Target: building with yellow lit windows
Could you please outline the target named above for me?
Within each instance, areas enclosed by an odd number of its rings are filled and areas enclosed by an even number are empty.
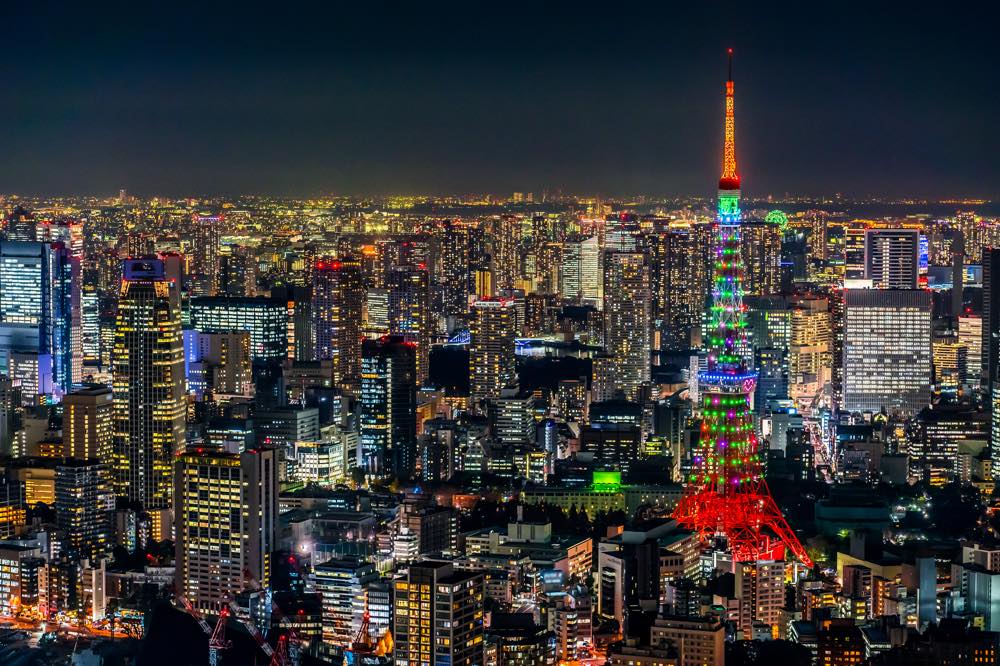
[[[438,664],[453,666],[481,666],[484,662],[483,604],[484,580],[482,573],[461,571],[456,573],[451,563],[427,561],[411,564],[407,575],[395,581],[394,653],[396,666],[434,666]]]
[[[263,586],[269,585],[271,566],[270,557],[275,545],[278,508],[278,457],[275,449],[253,449],[238,455],[219,451],[189,451],[177,458],[174,494],[176,549],[176,587],[198,610],[218,611],[227,600],[244,588],[246,572]]]
[[[113,460],[116,493],[139,503],[147,510],[168,509],[171,502],[171,476],[174,457],[183,447],[185,431],[185,384],[183,347],[178,286],[168,278],[162,260],[126,260],[119,301],[113,356]]]

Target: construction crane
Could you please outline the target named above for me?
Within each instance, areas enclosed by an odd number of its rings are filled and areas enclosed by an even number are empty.
[[[225,632],[226,621],[230,611],[227,607],[223,607],[220,612],[216,626],[209,639],[209,658],[210,666],[218,666],[219,651],[232,647],[232,642],[226,639]]]
[[[371,632],[370,614],[366,611],[363,615],[362,624],[353,641],[348,653],[348,663],[357,664],[359,656],[367,656],[384,657],[391,654],[393,646],[392,635],[388,630],[377,642],[372,639]]]
[[[291,666],[283,644],[284,636],[279,639],[277,650],[272,648],[268,643],[257,627],[251,622],[242,618],[234,601],[230,599],[227,605],[232,612],[234,616],[249,632],[265,655],[271,658],[270,666]]]
[[[208,646],[209,650],[209,666],[218,666],[220,651],[230,648],[233,644],[225,638],[225,624],[230,610],[226,607],[222,608],[214,630],[188,600],[182,595],[176,593],[175,597],[180,601],[187,613],[193,617],[209,638]]]
[[[292,665],[298,665],[304,641],[297,635],[291,622],[283,612],[277,603],[272,597],[271,607],[272,617],[277,616],[280,626],[285,629],[288,639],[286,643],[289,650]],[[257,591],[263,590],[263,586],[248,568],[244,568],[243,573],[243,577],[246,583],[246,589]],[[290,564],[295,562],[294,556],[289,556]],[[255,628],[250,631],[256,631]]]

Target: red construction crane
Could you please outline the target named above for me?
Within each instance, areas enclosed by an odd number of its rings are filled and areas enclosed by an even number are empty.
[[[225,638],[225,624],[230,610],[224,606],[221,611],[214,631],[204,618],[182,594],[175,594],[175,598],[179,601],[187,613],[195,619],[201,628],[209,638],[209,660],[210,666],[219,666],[219,652],[231,647],[232,643]]]

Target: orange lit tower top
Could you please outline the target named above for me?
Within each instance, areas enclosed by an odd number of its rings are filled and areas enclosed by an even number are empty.
[[[719,184],[719,190],[740,190],[740,180],[737,169],[735,146],[734,86],[732,74],[732,64],[733,50],[731,47],[728,51],[729,64],[726,84],[724,142],[722,173]]]

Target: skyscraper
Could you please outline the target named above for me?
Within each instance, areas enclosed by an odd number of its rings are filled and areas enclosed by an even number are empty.
[[[223,221],[220,216],[194,214],[191,220],[192,228],[192,246],[191,250],[192,264],[192,284],[195,285],[194,296],[212,296],[218,293],[219,281],[220,227]]]
[[[923,290],[885,289],[847,289],[845,295],[843,410],[879,412],[882,408],[910,416],[930,403],[931,365],[931,293]]]
[[[517,217],[509,215],[503,215],[492,221],[491,227],[492,267],[495,289],[501,291],[517,288],[522,275],[522,259],[520,250],[521,232],[521,222]]]
[[[312,315],[314,324],[316,353],[319,360],[335,359],[334,380],[336,384],[356,382],[360,372],[360,350],[362,335],[362,313],[365,293],[362,278],[360,260],[351,257],[342,259],[318,260],[314,266]]]
[[[34,402],[42,395],[54,395],[58,398],[71,389],[74,375],[79,375],[79,369],[74,369],[74,363],[80,363],[83,359],[73,351],[74,322],[79,335],[80,273],[74,270],[68,249],[61,243],[7,241],[0,243],[0,373],[20,380],[25,401]]]
[[[919,232],[914,229],[868,229],[865,235],[865,279],[871,279],[874,287],[880,289],[916,289],[918,278]]]
[[[991,406],[992,421],[990,443],[990,447],[996,460],[1000,455],[1000,248],[987,248],[982,251],[983,269],[983,314],[981,322],[982,342],[980,353],[985,387]],[[994,475],[1000,477],[1000,468]]]
[[[764,296],[781,292],[781,267],[782,229],[778,225],[765,222],[756,222],[742,225],[742,249],[746,271],[745,295]]]
[[[445,225],[442,244],[440,281],[443,292],[443,309],[446,316],[462,318],[467,317],[469,310],[470,278],[470,238],[468,229],[449,220]]]
[[[681,350],[690,348],[692,329],[700,318],[704,298],[693,298],[692,294],[696,291],[693,278],[692,243],[694,239],[689,226],[675,226],[655,235],[652,248],[653,267],[651,285],[653,300],[652,316],[660,332],[660,350]]]
[[[401,336],[391,336],[375,340],[366,340],[362,343],[359,466],[370,472],[381,473],[390,470],[401,476],[409,476],[415,470],[416,458],[416,352],[413,344],[406,342]]]
[[[422,386],[426,381],[428,374],[432,320],[430,308],[429,275],[425,267],[417,266],[396,267],[390,272],[387,285],[390,334],[402,337],[413,345],[416,356],[416,378],[418,386]]]
[[[183,448],[185,421],[185,378],[178,289],[176,285],[167,280],[161,260],[126,260],[120,294],[113,357],[114,398],[113,439],[115,483],[116,492],[142,504],[147,509],[161,509],[170,507],[172,465],[174,457]]]
[[[605,314],[605,349],[612,359],[614,366],[613,378],[615,391],[624,391],[627,400],[638,401],[642,399],[642,386],[650,380],[651,346],[651,294],[649,286],[649,276],[643,254],[636,252],[607,252],[605,259],[604,310]]]
[[[219,451],[199,452],[188,451],[177,458],[174,489],[176,550],[176,587],[197,608],[204,611],[218,611],[227,601],[244,587],[246,571],[264,586],[270,584],[271,554],[275,549],[278,514],[278,458],[275,449],[252,449],[238,455]]]
[[[602,289],[601,254],[598,236],[567,239],[564,244],[560,274],[560,291],[563,297],[576,302],[600,306],[602,302]]]
[[[476,302],[473,307],[473,320],[470,330],[469,362],[470,380],[470,407],[475,410],[479,410],[481,401],[500,396],[502,389],[516,380],[515,337],[515,321],[514,302],[502,299],[484,299]]]

